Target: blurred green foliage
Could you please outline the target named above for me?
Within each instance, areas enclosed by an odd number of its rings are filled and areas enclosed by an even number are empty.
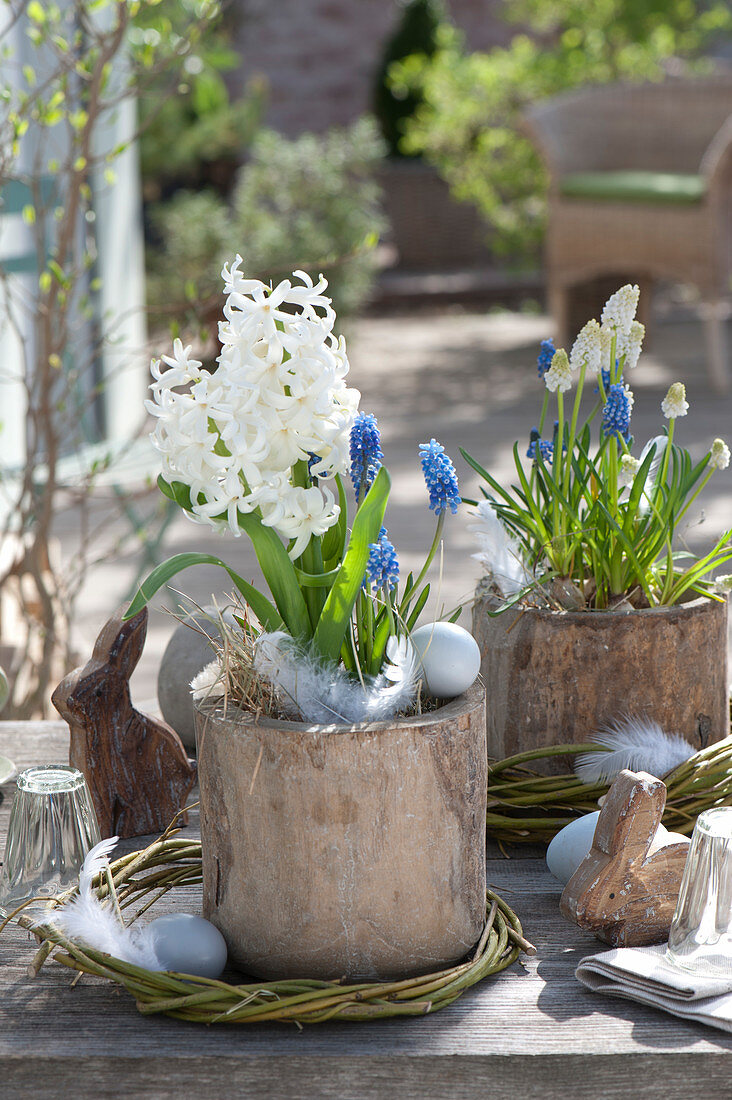
[[[130,38],[135,59],[141,67],[139,102],[143,127],[140,141],[141,167],[147,197],[152,197],[180,185],[196,187],[212,184],[226,191],[260,123],[267,93],[266,83],[257,77],[247,84],[244,94],[232,99],[223,74],[235,70],[242,61],[232,44],[237,8],[214,0],[161,0],[158,4],[140,6]],[[170,68],[155,66],[156,53],[164,40],[175,53],[177,42],[187,54],[181,70],[171,76]],[[149,76],[145,79],[145,60],[150,57]]]
[[[374,113],[391,156],[411,155],[399,147],[406,123],[423,100],[417,87],[394,86],[389,79],[389,71],[394,63],[415,55],[431,57],[437,49],[437,31],[447,16],[442,0],[409,0],[403,7],[402,15],[393,34],[387,42],[376,77],[374,93]]]
[[[375,247],[386,225],[380,206],[380,189],[373,176],[383,153],[383,144],[373,120],[362,119],[345,129],[332,129],[323,135],[305,134],[292,142],[271,131],[260,130],[250,147],[247,161],[238,174],[230,202],[210,190],[196,193],[181,191],[152,211],[153,223],[161,242],[150,258],[149,290],[153,312],[177,315],[178,306],[190,304],[189,320],[196,317],[211,324],[220,316],[222,286],[220,275],[222,264],[241,252],[247,276],[275,282],[301,267],[315,277],[321,271],[329,280],[330,292],[339,315],[356,311],[368,298],[375,272]]]
[[[732,30],[732,8],[722,0],[506,0],[502,14],[509,23],[532,28],[532,37],[518,32],[507,47],[486,52],[465,53],[462,35],[448,22],[437,31],[438,49],[431,57],[416,54],[391,66],[389,76],[395,96],[419,95],[423,98],[406,125],[401,147],[405,153],[420,154],[434,164],[449,184],[456,198],[474,203],[491,227],[489,242],[495,251],[516,258],[535,255],[544,231],[546,173],[532,145],[519,131],[520,114],[533,102],[584,85],[626,81],[662,80],[668,72],[705,68],[701,55],[711,40]]]

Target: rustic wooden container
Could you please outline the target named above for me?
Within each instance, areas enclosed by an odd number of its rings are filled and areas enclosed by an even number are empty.
[[[204,707],[196,711],[203,855],[203,913],[224,933],[232,960],[249,973],[268,978],[288,977],[393,979],[438,969],[463,957],[478,940],[485,920],[485,824],[487,768],[483,685],[477,682],[467,693],[437,711],[408,719],[349,727],[310,725],[239,716],[233,718]]]
[[[727,652],[727,603],[701,598],[674,607],[624,611],[572,612],[511,608],[494,617],[487,612],[497,606],[492,595],[479,596],[473,607],[473,632],[482,653],[481,673],[486,685],[487,739],[489,757],[500,759],[526,751],[564,743],[584,743],[605,724],[624,715],[645,716],[657,720],[666,732],[682,734],[697,750],[729,734]],[[558,774],[572,769],[570,757],[556,757],[530,765],[538,770]]]

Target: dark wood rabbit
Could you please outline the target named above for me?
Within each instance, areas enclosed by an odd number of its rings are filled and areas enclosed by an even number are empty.
[[[95,643],[91,660],[65,677],[53,693],[52,701],[71,729],[69,761],[85,775],[98,818],[102,838],[114,835],[130,837],[164,830],[183,806],[195,780],[195,764],[189,760],[178,735],[166,724],[134,709],[131,702],[129,678],[141,655],[147,631],[147,608],[128,621],[122,621],[126,608],[121,608],[105,625]]]
[[[660,943],[667,939],[677,900],[689,845],[689,840],[654,843],[666,802],[666,787],[662,781],[646,773],[622,770],[608,793],[597,823],[591,851],[564,888],[560,904],[562,914],[613,947],[639,946]]]

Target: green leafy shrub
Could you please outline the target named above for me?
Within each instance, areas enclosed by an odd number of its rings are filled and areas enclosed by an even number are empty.
[[[181,192],[154,210],[153,219],[162,244],[151,259],[150,295],[153,308],[175,311],[187,300],[200,320],[206,320],[210,306],[219,311],[221,288],[220,267],[235,252],[241,252],[248,275],[276,282],[298,268],[325,275],[338,313],[354,312],[368,297],[375,271],[375,246],[386,225],[380,206],[380,191],[373,174],[384,149],[373,121],[364,118],[346,129],[334,129],[323,135],[305,134],[292,142],[271,131],[261,131],[252,143],[249,159],[239,173],[230,204],[210,191],[199,193]]]
[[[415,55],[431,58],[437,48],[437,30],[446,17],[444,5],[438,0],[410,0],[404,6],[402,16],[394,33],[387,43],[375,82],[374,103],[374,112],[391,156],[410,156],[400,145],[407,121],[414,113],[423,99],[417,87],[394,86],[389,79],[389,71],[394,63]]]
[[[176,186],[200,187],[213,184],[225,194],[260,123],[266,96],[266,84],[259,78],[249,81],[243,95],[232,99],[223,74],[240,66],[242,60],[231,44],[235,7],[216,0],[162,0],[139,7],[130,34],[131,48],[145,71],[146,62],[150,69],[140,82],[140,114],[143,124],[140,140],[141,168],[147,197],[156,198],[165,191]],[[170,42],[173,49],[178,42],[187,42],[188,52],[182,71],[154,67],[155,49],[161,40]],[[202,9],[207,12],[206,22],[197,29]]]
[[[626,81],[662,80],[672,59],[696,59],[713,36],[732,29],[732,12],[724,0],[688,0],[672,4],[665,0],[535,0],[506,0],[504,15],[509,22],[531,27],[536,37],[518,33],[506,48],[466,54],[461,34],[450,24],[443,24],[437,33],[438,48],[432,57],[416,55],[395,64],[389,69],[392,88],[397,97],[419,92],[423,99],[407,123],[401,147],[407,153],[420,154],[434,164],[449,184],[456,198],[474,203],[491,227],[491,243],[497,253],[529,254],[535,251],[544,233],[546,173],[533,147],[519,130],[520,115],[532,102],[584,85]]]

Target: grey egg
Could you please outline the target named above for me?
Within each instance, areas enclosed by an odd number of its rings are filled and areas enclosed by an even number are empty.
[[[209,978],[218,978],[227,963],[227,946],[221,932],[212,924],[202,917],[185,913],[177,913],[155,918],[148,926],[155,952],[162,966],[167,970]]]

